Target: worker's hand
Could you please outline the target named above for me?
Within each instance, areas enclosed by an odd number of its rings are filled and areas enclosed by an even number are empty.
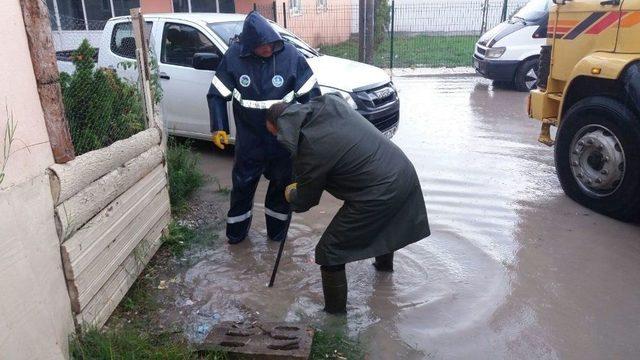
[[[229,142],[229,136],[226,131],[215,131],[212,136],[212,140],[216,147],[223,149],[225,148],[224,144],[228,144]]]
[[[285,198],[290,204],[291,200],[291,195],[293,191],[297,190],[297,183],[293,183],[289,185],[288,185],[285,190]]]

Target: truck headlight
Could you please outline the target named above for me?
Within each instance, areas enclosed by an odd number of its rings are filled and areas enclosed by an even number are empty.
[[[494,48],[489,48],[486,50],[485,57],[488,58],[499,58],[503,55],[506,50],[506,48],[504,47],[498,47]]]
[[[326,94],[333,93],[339,94],[353,109],[357,110],[358,107],[351,95],[348,92],[344,91],[334,88],[324,86],[320,86],[320,90],[322,95]]]

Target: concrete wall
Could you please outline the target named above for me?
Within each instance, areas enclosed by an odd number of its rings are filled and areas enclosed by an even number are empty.
[[[4,133],[9,121],[5,109],[5,105],[13,114],[13,120],[17,125],[15,140],[11,149],[11,155],[5,165],[5,177],[0,186],[0,358],[13,359],[54,359],[66,357],[68,335],[74,330],[70,305],[61,263],[60,246],[54,222],[54,211],[46,169],[53,161],[30,58],[24,26],[18,0],[4,0],[0,15],[0,23],[4,24],[0,37],[5,56],[0,56],[0,150],[4,149]],[[4,164],[4,159],[0,157],[0,164]]]
[[[169,13],[173,12],[173,4],[172,0],[140,0],[140,6],[143,13]]]

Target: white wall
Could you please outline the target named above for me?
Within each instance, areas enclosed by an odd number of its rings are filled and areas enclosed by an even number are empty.
[[[53,159],[40,105],[23,22],[18,0],[4,0],[0,17],[4,29],[0,33],[0,42],[3,46],[0,58],[0,140],[0,155],[4,145],[4,132],[8,122],[5,106],[12,112],[17,129],[10,157],[5,166],[6,177],[0,185],[0,359],[54,359],[66,357],[68,336],[73,330],[70,305],[61,264],[59,241],[55,230],[53,208],[46,168],[53,163]],[[0,165],[5,161],[0,157]]]

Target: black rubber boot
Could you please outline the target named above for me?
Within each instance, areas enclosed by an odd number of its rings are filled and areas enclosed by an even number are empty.
[[[393,262],[394,254],[392,251],[391,253],[379,256],[375,258],[375,262],[373,264],[377,271],[384,272],[393,272]]]
[[[344,267],[340,270],[334,271],[328,271],[321,267],[322,282],[325,305],[324,309],[327,313],[334,314],[342,314],[346,313],[347,291],[347,286],[346,273]]]

